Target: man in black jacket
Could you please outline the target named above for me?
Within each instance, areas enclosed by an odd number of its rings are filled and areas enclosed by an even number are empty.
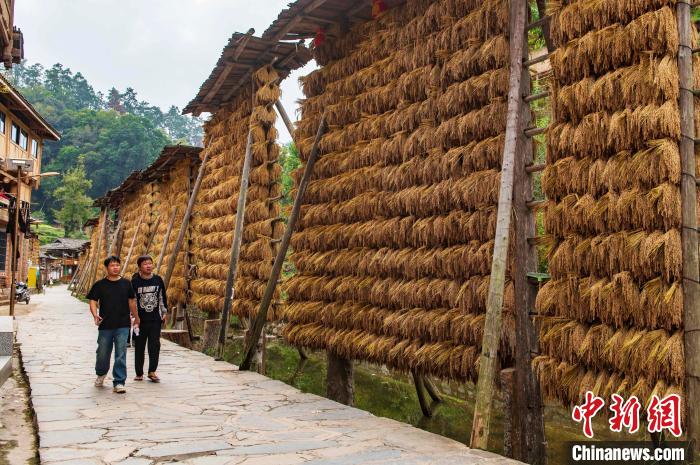
[[[161,327],[167,320],[167,301],[165,285],[161,277],[153,273],[153,259],[149,256],[145,255],[138,258],[137,263],[139,271],[134,274],[131,281],[136,297],[140,322],[139,333],[135,337],[135,359],[136,381],[142,381],[146,345],[148,346],[149,358],[148,378],[153,382],[159,382],[160,380],[156,373],[159,360]]]
[[[101,387],[109,370],[111,353],[114,347],[113,385],[115,393],[126,393],[124,386],[127,374],[126,365],[126,343],[131,324],[130,318],[133,314],[135,326],[139,326],[139,318],[136,307],[134,291],[130,282],[120,276],[121,261],[117,256],[111,256],[104,260],[107,276],[95,282],[87,295],[91,313],[95,323],[98,327],[98,345],[95,368],[97,376],[95,387]]]

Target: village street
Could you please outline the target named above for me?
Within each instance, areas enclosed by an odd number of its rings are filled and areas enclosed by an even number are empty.
[[[236,367],[165,341],[161,353],[160,384],[133,381],[131,348],[127,355],[130,372],[126,395],[113,394],[109,376],[104,388],[93,387],[96,330],[89,315],[87,305],[71,296],[65,286],[47,289],[46,294],[35,296],[36,310],[18,318],[17,342],[21,344],[22,360],[30,383],[32,403],[37,416],[41,464],[79,465],[108,464],[141,465],[178,462],[195,465],[252,464],[446,464],[470,464],[489,465],[518,463],[487,452],[472,450],[457,442],[312,395],[254,373],[237,371]]]

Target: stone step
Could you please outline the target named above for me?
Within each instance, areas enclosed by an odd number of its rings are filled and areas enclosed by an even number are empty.
[[[0,387],[12,374],[12,356],[0,356]]]

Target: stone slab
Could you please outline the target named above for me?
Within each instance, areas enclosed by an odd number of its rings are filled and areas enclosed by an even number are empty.
[[[0,356],[11,356],[13,353],[14,332],[13,329],[13,318],[9,316],[0,316]]]
[[[0,386],[12,375],[12,356],[0,356]]]
[[[103,388],[94,387],[94,359],[97,331],[89,319],[87,305],[72,297],[63,286],[50,288],[33,298],[37,309],[18,318],[17,342],[21,343],[23,361],[29,381],[38,428],[40,453],[44,463],[53,465],[92,464],[152,465],[177,462],[192,465],[293,465],[300,463],[347,465],[361,464],[472,465],[495,464],[493,456],[473,451],[462,444],[395,421],[383,418],[312,395],[255,373],[237,372],[235,366],[214,361],[211,357],[162,341],[159,375],[163,383],[134,382],[133,349],[127,351],[127,394],[113,394],[109,375]],[[497,459],[497,463],[518,464],[509,459]]]

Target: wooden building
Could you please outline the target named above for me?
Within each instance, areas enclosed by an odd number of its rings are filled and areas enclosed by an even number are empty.
[[[77,268],[80,255],[84,247],[89,241],[81,239],[64,238],[60,238],[51,243],[41,246],[41,253],[47,257],[54,257],[57,261],[52,262],[52,265],[59,265],[57,279],[64,283],[70,282]]]
[[[22,31],[14,25],[14,10],[15,0],[0,0],[0,49],[2,52],[2,58],[5,68],[10,69],[14,63],[20,63],[24,56],[24,43]]]
[[[0,286],[9,288],[11,276],[12,238],[6,231],[13,220],[15,200],[18,190],[17,177],[19,164],[21,166],[21,182],[19,186],[20,208],[19,247],[18,264],[26,263],[29,247],[24,242],[24,235],[29,233],[31,192],[39,188],[42,159],[44,141],[59,141],[60,135],[42,116],[4,77],[0,76]],[[27,278],[18,274],[18,281]]]

